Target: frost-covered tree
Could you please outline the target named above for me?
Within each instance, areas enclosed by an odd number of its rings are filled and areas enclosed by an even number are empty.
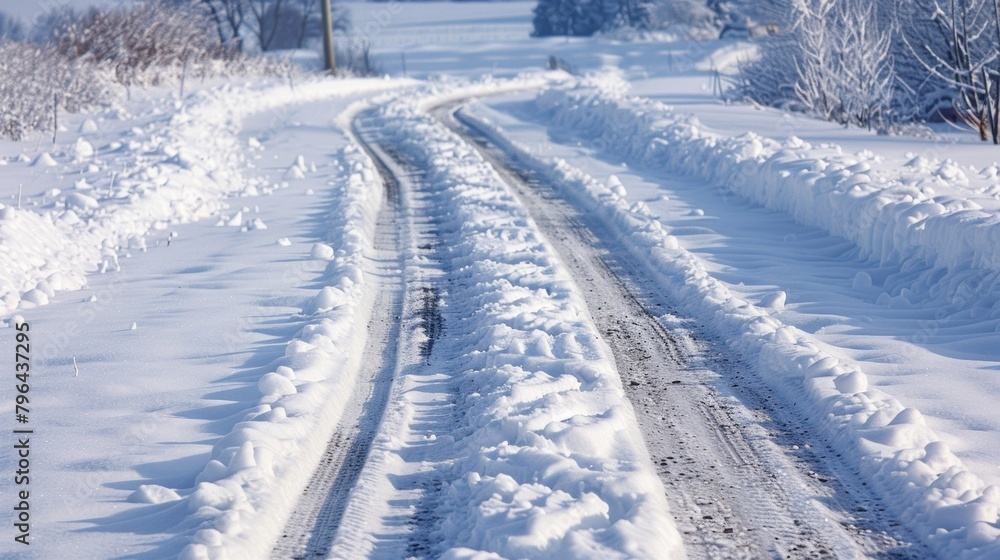
[[[952,91],[952,109],[956,117],[978,132],[981,139],[1000,144],[1000,0],[916,0],[901,9],[904,30],[900,34],[901,39],[925,72],[927,80],[948,86]],[[927,36],[913,36],[908,26],[921,24],[926,29],[929,22],[934,32]]]
[[[220,57],[223,53],[222,45],[215,39],[209,22],[203,15],[185,7],[174,6],[154,0],[146,0],[142,2],[105,9],[92,8],[78,17],[65,22],[55,30],[55,45],[60,54],[71,60],[81,60],[110,68],[118,82],[127,85],[156,80],[156,73],[146,73],[150,69],[186,65],[190,62]]]
[[[834,38],[834,51],[839,58],[834,79],[841,98],[841,121],[870,129],[884,129],[889,119],[896,85],[896,75],[892,50],[892,32],[881,27],[876,4],[857,0],[841,1],[835,10],[835,26],[839,32]]]
[[[655,7],[652,1],[645,0],[540,0],[534,11],[533,27],[533,36],[543,37],[555,35],[588,36],[598,32],[605,32],[624,28],[647,30],[655,28]]]
[[[793,32],[793,51],[791,58],[795,71],[794,91],[797,98],[808,110],[823,119],[834,120],[841,106],[840,92],[835,77],[837,70],[838,56],[835,38],[841,30],[831,24],[837,0],[800,0],[795,7],[797,19]]]
[[[891,34],[879,26],[876,5],[860,0],[796,0],[793,19],[787,31],[762,43],[760,60],[743,67],[744,93],[757,102],[805,111],[824,119],[871,128],[884,129],[889,119],[895,86]]]

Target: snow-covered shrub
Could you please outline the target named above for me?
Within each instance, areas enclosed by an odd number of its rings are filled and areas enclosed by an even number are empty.
[[[81,14],[64,7],[51,10],[39,18],[31,34],[31,42],[0,41],[0,137],[19,139],[32,130],[53,130],[58,109],[75,112],[87,107],[106,104],[118,95],[120,84],[133,85],[182,82],[185,75],[208,77],[219,76],[258,75],[291,77],[302,71],[288,60],[244,56],[224,48],[203,16],[169,3],[148,1],[105,11],[93,9]]]
[[[32,37],[49,40],[65,58],[110,70],[115,81],[127,86],[177,83],[189,75],[204,77],[250,75],[286,76],[297,71],[292,63],[278,58],[251,57],[226,44],[201,4],[186,0],[168,2],[145,0],[139,3],[116,6],[108,9],[92,8],[81,14],[67,8],[53,10],[40,19]]]
[[[179,5],[173,5],[153,0],[146,0],[140,3],[106,9],[91,8],[81,16],[72,18],[56,29],[56,49],[70,60],[82,60],[111,68],[117,81],[125,85],[158,83],[159,74],[154,69],[183,66],[226,57],[227,53],[216,36],[208,19],[201,12]]]
[[[755,102],[807,112],[827,120],[881,130],[888,128],[895,89],[895,75],[892,53],[892,34],[880,28],[876,5],[860,0],[797,0],[794,9],[794,19],[788,32],[763,40],[760,59],[742,68],[743,94]]]
[[[648,0],[540,0],[534,11],[533,28],[532,35],[538,37],[558,35],[583,36],[590,36],[598,32],[626,28],[641,30],[648,30],[656,27],[654,3]]]
[[[654,9],[654,16],[660,27],[669,30],[682,29],[686,36],[694,38],[707,38],[717,33],[719,20],[716,13],[708,7],[703,0],[676,0],[656,2]]]
[[[53,128],[56,108],[74,111],[104,103],[108,99],[110,82],[106,74],[99,69],[77,61],[71,61],[61,56],[52,46],[43,46],[22,42],[0,42],[0,136],[20,140],[28,131]]]

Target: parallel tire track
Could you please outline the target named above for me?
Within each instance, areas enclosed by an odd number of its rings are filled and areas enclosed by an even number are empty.
[[[589,305],[595,323],[612,351],[691,558],[813,558],[869,556],[907,558],[921,554],[894,536],[869,499],[853,488],[848,469],[816,459],[816,452],[791,458],[777,447],[796,440],[795,419],[775,419],[768,408],[771,398],[746,389],[751,408],[719,390],[722,379],[742,380],[739,368],[679,331],[669,298],[645,268],[596,220],[582,213],[467,124],[456,120],[448,107],[434,112],[441,121],[479,151],[513,189],[563,260]],[[406,375],[418,385],[456,349],[435,347],[447,325],[439,304],[448,286],[447,260],[434,217],[437,203],[421,185],[420,170],[408,168],[405,159],[379,143],[378,131],[364,129],[364,115],[355,120],[355,133],[383,177],[389,201],[378,220],[374,276],[380,277],[364,367],[351,406],[330,442],[323,460],[274,552],[274,558],[326,558],[338,532],[356,533],[372,521],[370,506],[407,519],[403,525],[354,551],[360,555],[424,557],[436,548],[430,539],[441,480],[437,467],[409,479],[411,486],[397,488],[396,506],[347,503],[358,481],[380,471],[365,466],[393,391],[394,375]],[[447,397],[420,402],[425,427],[437,435],[451,434],[456,422]],[[435,456],[436,444],[407,459],[440,467],[449,459]],[[408,265],[402,254],[418,257],[430,267],[412,278],[399,274]],[[845,484],[814,473],[819,464],[849,480]],[[398,173],[407,173],[407,194],[401,194]],[[404,220],[399,205],[415,205]]]

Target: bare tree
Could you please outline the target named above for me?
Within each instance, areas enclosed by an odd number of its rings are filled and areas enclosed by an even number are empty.
[[[262,51],[269,51],[273,41],[277,34],[281,17],[285,12],[285,0],[246,0],[251,15],[250,30]]]
[[[304,48],[308,41],[321,38],[322,34],[321,0],[287,0],[283,2],[272,2],[264,13],[263,29],[274,29],[269,42],[261,46],[263,50]],[[339,7],[331,7],[331,14],[333,30],[347,30],[350,24],[347,10]]]
[[[247,46],[257,46],[262,52],[279,49],[304,48],[310,40],[319,39],[322,35],[321,0],[171,0],[181,4],[192,2],[199,5],[208,15],[213,22],[220,41],[229,48],[242,51]],[[332,27],[336,30],[347,30],[350,26],[349,11],[339,6],[333,6],[331,12]]]
[[[243,44],[241,34],[246,20],[245,5],[245,0],[195,0],[208,12],[214,24],[221,44],[229,48],[239,51],[243,51]]]
[[[982,140],[1000,144],[1000,0],[951,0],[944,6],[935,0],[928,7],[925,2],[917,2],[908,11],[909,19],[922,16],[917,10],[932,7],[932,17],[941,35],[941,41],[922,41],[917,45],[906,33],[900,36],[931,76],[942,80],[955,89],[954,108],[957,118],[978,132]]]
[[[321,27],[321,19],[318,15],[321,8],[319,0],[299,0],[297,8],[299,16],[297,28],[295,47],[300,49],[304,47],[305,42],[308,38],[318,36],[322,32]]]

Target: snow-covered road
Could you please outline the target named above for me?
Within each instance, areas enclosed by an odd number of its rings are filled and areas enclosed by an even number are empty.
[[[0,142],[0,305],[6,325],[31,324],[32,542],[28,557],[229,558],[666,558],[792,557],[995,558],[1000,550],[1000,438],[997,330],[1000,323],[1000,167],[978,146],[872,136],[774,112],[722,106],[701,90],[713,69],[742,52],[743,44],[517,40],[532,6],[518,2],[421,10],[360,3],[358,20],[401,31],[376,47],[418,78],[206,85],[185,97],[163,90],[144,92],[128,105],[72,119],[57,144]],[[539,70],[550,52],[595,72],[585,78]],[[12,427],[14,397],[8,385],[0,395]],[[16,449],[1,445],[0,462],[15,465]],[[0,477],[0,501],[18,488]],[[0,556],[24,556],[7,538]],[[0,348],[13,356],[15,337],[3,336]]]

